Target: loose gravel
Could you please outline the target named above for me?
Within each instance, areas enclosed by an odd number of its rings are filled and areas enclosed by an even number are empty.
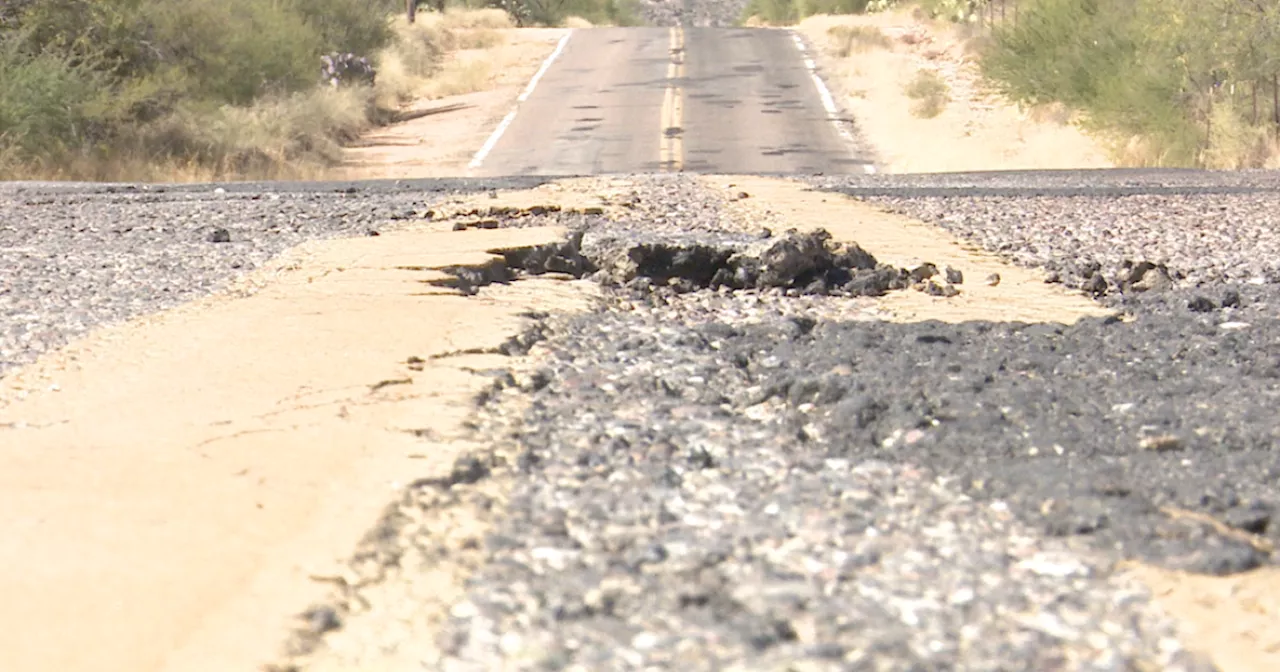
[[[1156,287],[1175,286],[1190,287],[1227,283],[1280,284],[1280,209],[1276,208],[1280,178],[1272,171],[1209,174],[1195,172],[1121,171],[1100,173],[1084,187],[1077,173],[1047,173],[1028,184],[1024,175],[951,176],[921,183],[921,177],[896,179],[899,189],[883,190],[867,180],[814,179],[815,186],[849,194],[885,208],[936,224],[1022,265],[1045,268],[1051,280],[1107,298],[1107,303],[1123,305],[1125,297]]]
[[[1185,651],[1147,593],[1117,572],[1123,561],[1138,560],[1195,572],[1229,574],[1274,562],[1278,422],[1272,419],[1280,349],[1274,284],[1227,283],[1208,271],[1223,258],[1208,253],[1168,265],[1171,283],[1102,293],[1126,308],[1126,318],[1086,319],[1075,325],[891,323],[877,321],[874,300],[789,284],[741,287],[707,280],[722,257],[693,250],[743,250],[757,233],[750,222],[729,222],[718,209],[724,200],[671,177],[641,184],[636,202],[651,202],[658,184],[680,213],[677,218],[579,221],[583,232],[564,247],[507,254],[509,272],[562,271],[606,285],[606,304],[596,314],[546,317],[519,341],[540,368],[500,375],[477,412],[477,432],[492,448],[464,459],[454,473],[484,475],[477,483],[424,484],[407,494],[401,510],[420,520],[444,491],[457,498],[486,483],[504,483],[502,505],[484,508],[491,532],[466,554],[471,579],[434,628],[419,662],[427,669],[932,669],[1209,670],[1213,666]],[[979,214],[994,201],[1045,222],[1063,214],[1052,205],[1068,198],[1081,217],[1105,218],[1125,199],[1141,198],[1171,232],[1202,221],[1198,215],[1226,197],[1250,202],[1259,214],[1277,199],[1255,176],[1226,185],[1216,176],[1121,174],[1092,195],[1063,175],[914,178],[817,179],[813,182],[918,216],[967,213],[970,239],[1002,236],[1003,252],[1023,264],[1045,266],[1004,218]],[[412,648],[425,634],[399,621],[378,590],[354,590],[329,607],[344,621],[340,658],[355,666],[374,652]],[[448,554],[414,555],[393,550],[388,586],[439,567]],[[1051,247],[1071,238],[1102,252],[1114,236],[1103,227],[1047,227]],[[431,547],[432,527],[416,524],[383,537],[389,550]],[[645,273],[641,262],[656,248],[666,264]],[[679,260],[706,262],[696,283]],[[1157,258],[1138,245],[1137,261]],[[606,261],[626,259],[621,274]]]
[[[547,325],[545,363],[514,453],[493,463],[513,470],[514,485],[504,516],[486,542],[487,559],[437,640],[444,657],[430,663],[434,669],[492,669],[503,662],[517,669],[1144,669],[1208,669],[1181,650],[1140,589],[1113,578],[1108,560],[1021,522],[1005,501],[967,496],[949,469],[807,433],[788,417],[789,407],[755,403],[764,393],[754,378],[783,372],[776,347],[801,346],[808,353],[824,350],[815,333],[827,326],[856,330],[877,328],[876,322],[818,323],[799,317],[780,320],[748,294],[707,294],[620,301],[615,312]],[[871,393],[887,381],[867,371]],[[797,394],[821,399],[823,389]]]
[[[733,27],[738,26],[749,3],[745,0],[724,0],[693,2],[686,0],[642,0],[638,3],[641,16],[645,19],[646,25],[665,27],[681,25],[695,27]]]
[[[93,328],[161,310],[216,291],[285,250],[307,240],[375,234],[443,195],[475,189],[469,182],[406,182],[396,183],[280,185],[267,189],[244,184],[220,186],[72,186],[18,183],[0,186],[0,376]]]
[[[1198,572],[1227,574],[1274,562],[1278,426],[1273,414],[1280,364],[1273,224],[1280,202],[1275,175],[1121,172],[1100,176],[1076,173],[814,178],[811,183],[919,217],[1076,287],[1093,281],[1100,299],[1123,309],[1125,318],[1087,319],[1073,326],[877,322],[875,301],[831,280],[830,271],[860,266],[836,262],[773,282],[716,282],[703,263],[735,271],[734,254],[759,259],[780,240],[807,250],[805,240],[729,218],[723,198],[678,175],[637,178],[620,222],[581,212],[498,219],[498,225],[567,224],[583,231],[560,267],[528,251],[509,254],[502,270],[564,271],[605,284],[605,304],[589,316],[547,316],[504,352],[532,354],[538,368],[501,373],[477,409],[475,439],[491,447],[463,460],[447,480],[414,484],[359,559],[369,580],[311,611],[303,656],[340,655],[323,643],[343,638],[347,663],[415,643],[413,597],[394,583],[457,561],[424,521],[464,505],[483,511],[492,532],[462,548],[470,579],[446,610],[420,660],[429,669],[965,669],[1213,669],[1185,652],[1144,591],[1117,575],[1117,562],[1135,559]],[[8,369],[94,325],[152,311],[213,290],[293,243],[313,237],[371,234],[418,216],[441,194],[488,186],[422,183],[412,188],[341,187],[274,192],[251,186],[153,193],[36,187],[0,190],[0,343]]]

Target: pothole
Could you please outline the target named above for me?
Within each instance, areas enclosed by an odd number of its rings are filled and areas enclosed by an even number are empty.
[[[486,263],[439,268],[451,277],[429,282],[471,294],[489,284],[510,282],[524,276],[554,273],[597,281],[603,285],[642,291],[667,291],[682,293],[704,289],[755,290],[781,289],[787,296],[814,295],[845,297],[879,297],[892,291],[913,289],[943,298],[960,295],[963,276],[958,270],[924,262],[910,269],[882,263],[856,243],[836,241],[826,230],[773,232],[699,237],[640,232],[626,228],[605,226],[573,232],[563,242],[490,250],[496,257]]]

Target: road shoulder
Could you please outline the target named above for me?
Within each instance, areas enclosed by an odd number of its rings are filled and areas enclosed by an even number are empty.
[[[7,449],[0,455],[7,577],[2,583],[7,598],[0,612],[8,669],[191,670],[250,669],[273,656],[294,626],[293,615],[328,588],[314,578],[347,554],[377,519],[388,499],[413,479],[446,473],[466,445],[456,436],[486,378],[472,372],[486,362],[440,356],[461,350],[494,350],[522,327],[526,310],[581,309],[587,300],[570,285],[549,280],[497,287],[471,298],[429,283],[448,276],[432,267],[485,262],[491,248],[559,239],[559,229],[446,232],[419,227],[367,237],[303,244],[231,291],[97,332],[6,377],[0,387],[0,428]]]

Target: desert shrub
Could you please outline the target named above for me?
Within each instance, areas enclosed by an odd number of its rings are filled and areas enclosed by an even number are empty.
[[[932,118],[941,114],[949,100],[949,87],[939,74],[931,70],[917,70],[916,76],[904,86],[904,90],[907,96],[913,100],[912,111],[913,115],[924,118]]]
[[[1280,105],[1274,104],[1276,76],[1280,69],[1280,6],[1273,3],[1228,3],[1197,0],[1025,0],[1019,3],[1018,21],[996,27],[981,59],[984,74],[1012,99],[1033,104],[1059,101],[1086,113],[1086,126],[1114,139],[1117,157],[1128,165],[1225,166],[1265,165],[1272,144],[1264,133],[1270,121],[1280,130]]]
[[[887,49],[892,47],[892,40],[879,29],[871,26],[835,25],[828,30],[828,34],[833,46],[832,50],[835,55],[843,58],[855,53],[863,52],[873,49]]]
[[[325,45],[317,31],[287,5],[255,0],[223,0],[219,2],[176,3],[172,2],[157,3],[151,15],[151,26],[164,55],[181,63],[187,77],[187,93],[197,99],[244,104],[263,94],[297,91],[314,85],[319,77],[320,57]]]
[[[9,156],[22,155],[46,158],[63,154],[70,148],[94,142],[102,132],[101,128],[111,117],[109,92],[104,83],[105,76],[87,63],[48,50],[31,55],[23,37],[10,36],[0,39],[0,147],[7,147]]]
[[[350,52],[368,56],[391,42],[392,34],[388,18],[392,13],[401,12],[404,6],[403,2],[396,0],[290,0],[282,4],[301,17],[315,32],[326,51]]]
[[[440,94],[486,87],[490,74],[486,66],[472,64],[441,71],[445,54],[453,49],[492,46],[504,38],[498,29],[512,25],[503,11],[419,12],[417,26],[407,26],[401,0],[220,0],[214,3],[178,0],[0,0],[0,167],[8,178],[20,169],[45,175],[94,179],[152,176],[151,167],[162,166],[193,177],[269,176],[336,159],[341,142],[390,114],[375,108],[378,101],[390,107],[425,92],[426,80],[439,76],[431,91]],[[322,55],[334,53],[377,61],[377,86],[322,87]]]
[[[342,142],[352,139],[370,126],[369,116],[372,91],[367,86],[337,88],[325,87],[289,94],[269,94],[250,106],[185,104],[163,119],[128,131],[127,143],[150,163],[161,165],[185,162],[203,166],[208,175],[271,178],[293,175],[297,167],[335,161],[340,158]]]

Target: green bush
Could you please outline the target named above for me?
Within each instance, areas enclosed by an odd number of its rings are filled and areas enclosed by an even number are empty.
[[[1132,71],[1137,47],[1126,21],[1100,4],[1109,0],[1041,0],[1020,13],[1018,22],[995,28],[995,48],[985,54],[982,63],[985,74],[999,83],[1004,92],[1014,99],[1033,102],[1048,102],[1056,100],[1073,105],[1096,99],[1101,89],[1111,81],[1126,77]]]
[[[304,19],[315,31],[325,51],[353,52],[359,55],[368,56],[389,44],[393,36],[388,15],[404,11],[403,0],[293,0],[284,4]]]
[[[1249,129],[1267,121],[1265,112],[1280,116],[1280,111],[1255,107],[1257,91],[1270,92],[1272,79],[1280,70],[1280,7],[1273,3],[1223,3],[1198,0],[1022,0],[1016,22],[997,27],[981,61],[985,75],[1014,100],[1032,103],[1059,101],[1086,112],[1089,127],[1115,137],[1122,145],[1137,137],[1147,149],[1143,157],[1120,157],[1144,165],[1252,165],[1260,162],[1267,136]]]
[[[110,97],[104,85],[105,76],[84,62],[78,63],[67,57],[52,52],[28,53],[29,48],[21,36],[0,37],[0,146],[9,147],[9,152],[36,157],[53,157],[92,142],[101,135],[101,127],[109,118],[108,102]]]
[[[15,157],[42,158],[56,152],[89,153],[122,140],[135,126],[156,121],[179,110],[215,110],[224,105],[246,105],[265,96],[282,96],[315,88],[319,80],[321,54],[337,51],[369,56],[392,41],[389,15],[404,8],[401,0],[219,0],[215,2],[180,0],[17,0],[4,3],[0,23],[0,153],[11,162]]]
[[[288,5],[254,0],[222,0],[218,2],[158,2],[153,6],[149,22],[163,59],[179,61],[187,76],[187,94],[195,99],[242,104],[264,93],[295,91],[315,84],[319,70],[318,58],[324,46],[320,37],[301,15],[291,11]]]

